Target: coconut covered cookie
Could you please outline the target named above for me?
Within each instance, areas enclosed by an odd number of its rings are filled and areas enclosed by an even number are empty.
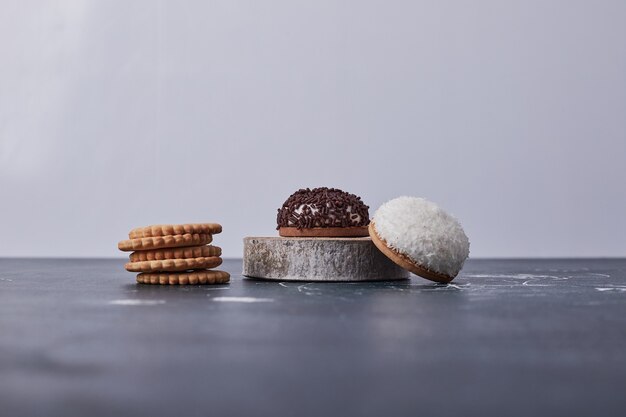
[[[359,237],[368,236],[369,212],[369,207],[363,203],[360,197],[334,188],[321,187],[312,189],[307,188],[298,190],[289,197],[278,210],[277,219],[277,228],[280,236],[287,237]]]
[[[399,265],[422,277],[439,282],[449,282],[457,276],[469,254],[469,240],[458,220],[433,203],[422,198],[410,197],[399,197],[384,204],[375,212],[373,220],[369,227],[370,235],[377,247],[391,259]]]

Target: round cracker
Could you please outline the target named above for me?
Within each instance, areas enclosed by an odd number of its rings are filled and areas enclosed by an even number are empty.
[[[146,284],[175,285],[221,284],[230,282],[230,274],[226,272],[217,270],[207,270],[205,271],[195,271],[179,273],[141,273],[136,276],[137,283]]]
[[[125,270],[132,272],[156,272],[154,271],[167,272],[183,271],[214,268],[218,266],[222,263],[222,259],[219,257],[197,257],[199,258],[179,259],[158,260],[152,261],[130,262],[125,265]]]
[[[176,224],[156,225],[134,228],[129,233],[129,238],[132,239],[150,237],[185,234],[217,234],[222,232],[222,225],[215,223],[194,223],[192,224]]]
[[[157,260],[178,259],[183,259],[203,257],[221,256],[221,247],[208,245],[210,246],[202,245],[204,246],[197,246],[176,248],[158,249],[134,252],[129,255],[130,262],[153,261]]]
[[[181,234],[177,235],[172,235],[140,238],[123,240],[118,243],[118,248],[123,251],[130,251],[156,249],[195,246],[209,244],[212,240],[212,235],[208,234]]]

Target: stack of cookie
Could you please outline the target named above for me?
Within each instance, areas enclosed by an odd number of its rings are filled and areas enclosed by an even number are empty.
[[[134,251],[130,255],[130,261],[125,266],[126,270],[133,272],[139,272],[136,282],[146,284],[168,284],[172,285],[219,284],[229,282],[230,276],[227,272],[210,269],[218,266],[222,263],[220,247],[210,245],[213,239],[213,235],[222,232],[221,225],[214,223],[202,223],[200,224],[158,225],[136,228],[129,232],[129,239],[118,242],[118,248],[122,251]]]

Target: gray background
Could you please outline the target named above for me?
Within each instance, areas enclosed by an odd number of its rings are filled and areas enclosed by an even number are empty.
[[[398,195],[424,196],[442,205],[461,220],[472,242],[472,256],[623,256],[625,252],[626,168],[626,2],[622,1],[292,1],[46,1],[2,0],[0,8],[0,256],[120,256],[115,244],[133,226],[168,222],[219,221],[226,231],[216,240],[227,257],[240,257],[242,236],[274,234],[275,211],[292,191],[304,186],[336,186],[360,195],[373,208]]]

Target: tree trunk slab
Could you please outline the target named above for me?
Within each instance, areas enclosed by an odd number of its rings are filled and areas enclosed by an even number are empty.
[[[399,280],[409,278],[410,273],[394,263],[379,251],[369,237],[363,238],[295,238],[273,237],[245,237],[244,242],[243,275],[249,277],[275,280],[296,281],[342,281],[346,282]]]

